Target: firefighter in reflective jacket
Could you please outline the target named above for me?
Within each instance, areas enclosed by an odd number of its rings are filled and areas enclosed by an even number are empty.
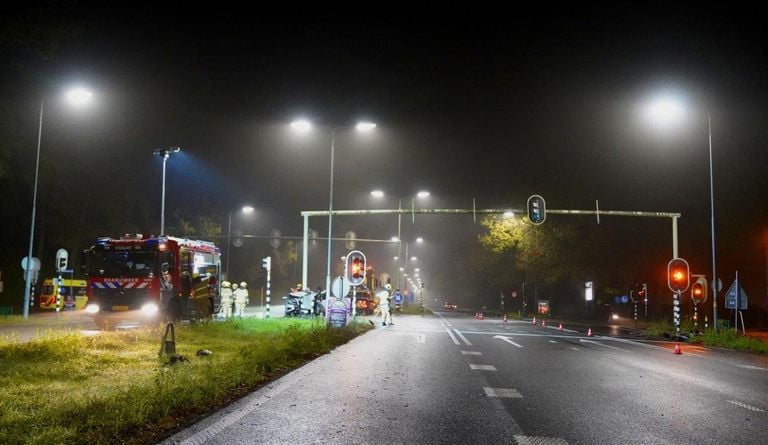
[[[221,301],[220,316],[224,318],[230,318],[231,316],[233,297],[233,291],[231,287],[231,283],[228,281],[223,281],[221,284]]]
[[[387,326],[387,321],[391,325],[393,324],[391,314],[390,307],[392,295],[391,296],[392,288],[390,284],[385,284],[385,290],[377,293],[377,295],[379,298],[379,307],[381,311],[382,321],[382,326]]]
[[[241,282],[238,289],[234,291],[235,309],[235,315],[241,318],[248,303],[249,296],[246,282]]]

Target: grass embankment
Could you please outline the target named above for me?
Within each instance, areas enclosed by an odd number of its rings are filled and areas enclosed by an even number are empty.
[[[95,336],[54,333],[27,343],[0,342],[0,444],[22,443],[45,444],[154,443],[172,430],[213,409],[224,405],[277,376],[348,341],[371,327],[368,323],[356,323],[341,329],[328,328],[320,322],[308,320],[262,320],[250,319],[176,327],[176,351],[190,361],[170,364],[167,356],[158,357],[164,328],[110,332]],[[207,356],[195,356],[202,348],[213,352]]]
[[[681,332],[687,336],[692,343],[696,343],[708,346],[721,347],[748,352],[768,354],[768,343],[755,338],[746,337],[736,333],[734,329],[722,329],[717,332],[711,329],[707,330],[700,334],[694,335],[688,333],[696,331],[694,325],[690,322],[681,322]],[[663,321],[651,323],[647,327],[646,332],[649,336],[653,337],[674,338],[675,326],[668,319]]]

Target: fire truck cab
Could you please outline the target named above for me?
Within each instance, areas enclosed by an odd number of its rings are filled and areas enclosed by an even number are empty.
[[[100,328],[104,329],[128,325],[151,324],[163,321],[198,320],[211,318],[219,309],[220,302],[219,285],[221,269],[220,251],[213,243],[167,236],[157,237],[138,234],[127,234],[117,239],[106,237],[97,239],[96,244],[84,252],[84,270],[87,276],[88,288],[88,303],[86,310]]]

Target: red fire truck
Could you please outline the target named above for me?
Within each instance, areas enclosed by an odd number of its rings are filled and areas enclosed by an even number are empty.
[[[118,239],[106,237],[98,239],[95,245],[84,252],[84,267],[88,282],[86,311],[101,329],[128,324],[148,324],[166,320],[190,320],[207,319],[218,312],[220,303],[219,284],[221,268],[220,251],[213,243],[166,236],[150,237],[139,234],[128,234]]]

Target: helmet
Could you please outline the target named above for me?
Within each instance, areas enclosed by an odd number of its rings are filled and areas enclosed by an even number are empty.
[[[385,284],[385,288],[387,291],[391,291],[392,289],[392,285],[390,283],[386,283],[388,284]]]
[[[229,288],[231,287],[231,283],[228,281],[223,281],[221,284],[221,286],[225,288]]]
[[[232,283],[232,289],[236,289],[238,288],[238,284],[236,283]]]
[[[298,290],[302,290],[302,285],[303,284],[299,283],[296,285],[296,289]]]
[[[243,281],[243,282],[240,283],[240,287],[242,288],[246,288],[247,287],[247,283]]]

